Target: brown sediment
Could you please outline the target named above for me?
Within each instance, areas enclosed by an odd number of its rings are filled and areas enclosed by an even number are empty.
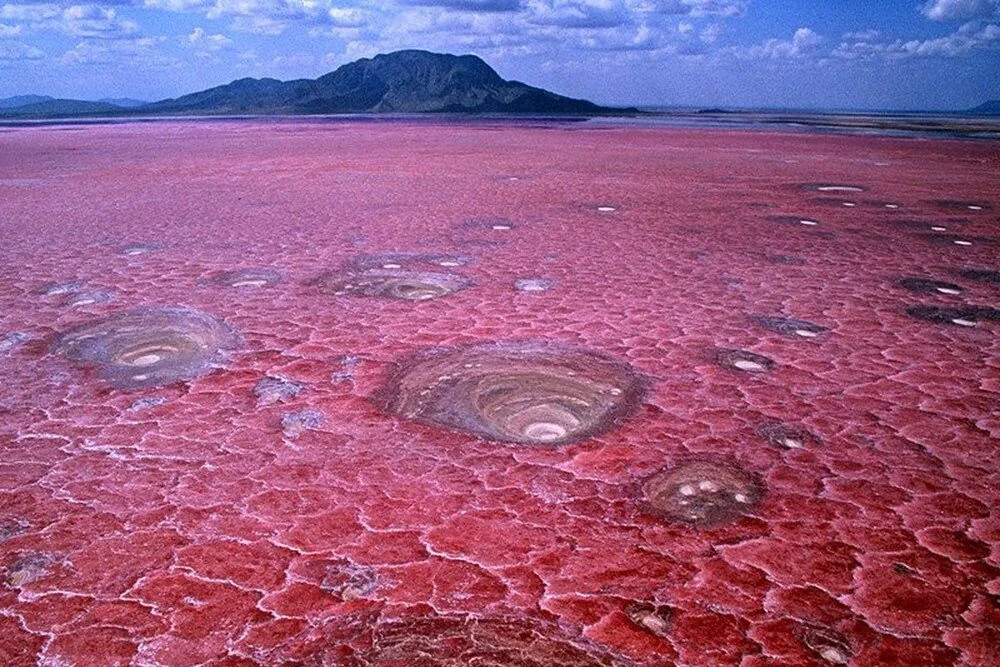
[[[238,334],[221,321],[203,312],[181,307],[156,307],[135,309],[81,325],[58,336],[53,345],[53,351],[77,363],[97,367],[108,382],[117,389],[134,390],[161,386],[182,380],[192,379],[208,371],[221,357],[223,351],[235,348],[241,342]]]
[[[756,477],[734,464],[701,459],[691,459],[659,471],[642,482],[639,493],[639,501],[647,510],[670,521],[683,523],[698,527],[710,527],[735,521],[754,510],[763,496],[763,485]]]
[[[375,400],[397,415],[449,428],[485,439],[524,444],[557,445],[584,440],[607,431],[635,412],[644,396],[644,381],[627,363],[595,350],[542,341],[520,341],[491,343],[427,350],[401,363],[398,370]]]

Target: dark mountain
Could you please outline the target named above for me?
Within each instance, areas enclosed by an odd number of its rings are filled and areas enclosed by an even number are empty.
[[[22,96],[17,96],[0,99],[0,109],[12,108],[42,102],[53,99],[53,97],[36,95],[20,95]]]
[[[168,100],[152,103],[135,109],[137,113],[202,114],[302,114],[399,112],[406,113],[448,112],[471,113],[581,114],[586,115],[635,112],[635,109],[615,109],[602,107],[587,101],[562,96],[515,81],[506,81],[481,59],[473,55],[458,56],[407,49],[356,61],[314,80],[305,79],[284,82],[273,79],[241,79],[226,85]]]
[[[49,98],[42,101],[6,108],[0,108],[0,117],[7,118],[59,118],[73,116],[85,116],[116,115],[126,110],[122,107],[106,103],[64,99],[55,99]]]
[[[27,118],[49,118],[92,115],[113,114],[122,112],[124,108],[114,105],[96,102],[67,99],[50,99],[43,101],[0,110],[0,117]]]
[[[967,114],[986,115],[1000,115],[1000,100],[992,100],[966,111]]]
[[[104,98],[97,100],[97,102],[125,108],[129,108],[141,106],[150,103],[147,101],[128,98]]]

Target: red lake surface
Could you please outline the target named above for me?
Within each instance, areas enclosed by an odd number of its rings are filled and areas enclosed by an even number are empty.
[[[454,667],[1000,665],[1000,150],[995,142],[540,122],[302,122],[228,121],[6,128],[0,131],[0,660],[5,667]]]

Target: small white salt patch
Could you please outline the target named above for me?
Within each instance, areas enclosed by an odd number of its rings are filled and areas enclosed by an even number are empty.
[[[444,260],[440,262],[439,261],[439,265],[445,267],[456,267],[460,265],[460,263],[452,260]]]
[[[600,212],[612,212],[616,210],[616,208],[615,207],[607,206],[600,206],[596,209]]]
[[[826,192],[862,192],[861,188],[850,186],[842,186],[832,185],[830,186],[822,186],[818,188],[819,191]]]
[[[937,291],[944,294],[955,295],[960,294],[960,290],[951,288],[939,287],[938,286]]]
[[[155,354],[148,354],[139,357],[133,360],[132,365],[137,366],[148,366],[159,362],[163,358],[159,355]]]
[[[401,268],[401,265],[397,263],[384,263],[381,268],[388,269],[397,269]]]
[[[695,495],[696,491],[693,485],[684,485],[679,488],[680,495],[689,496]]]
[[[802,329],[797,329],[793,332],[800,337],[805,337],[810,338],[817,337],[819,334],[813,331]]]
[[[955,240],[954,244],[962,246],[969,246],[973,245],[971,241],[961,240]]]
[[[622,391],[621,389],[617,388],[613,388],[610,390],[610,394],[616,396],[621,395]]]
[[[848,660],[844,654],[839,650],[831,647],[826,647],[820,653],[821,657],[827,661],[836,664],[847,664]]]
[[[138,374],[131,377],[135,380],[143,381],[142,380],[148,379],[149,376],[146,374]]]
[[[791,449],[796,449],[804,447],[801,442],[793,438],[785,438],[782,442],[783,445]]]
[[[95,303],[95,299],[91,298],[86,298],[73,301],[71,305],[75,307],[80,306],[89,305]]]
[[[889,209],[898,209],[899,207],[898,205],[894,204],[886,204],[885,207]]]
[[[800,224],[808,226],[815,226],[819,224],[817,221],[805,219],[803,219],[799,221]]]
[[[748,502],[748,500],[747,496],[743,494],[738,493],[734,495],[734,498],[737,502],[741,503],[745,503],[744,504]]]
[[[946,227],[942,226],[932,226],[930,229],[933,231],[946,231],[947,229]]]
[[[974,327],[977,325],[975,321],[969,320],[962,318],[956,318],[951,320],[952,323],[961,326],[970,327]]]
[[[733,363],[736,368],[747,371],[760,371],[764,370],[763,366],[759,363],[748,360],[738,360]]]
[[[719,488],[717,484],[709,480],[705,480],[699,483],[699,489],[703,491],[710,492],[715,492]]]
[[[970,205],[966,208],[968,208],[968,210],[979,211],[983,210],[983,206],[974,205]]]
[[[231,287],[235,288],[246,287],[258,287],[262,286],[266,284],[266,280],[258,279],[249,279],[231,283]]]
[[[497,225],[492,225],[492,229],[494,230],[503,231],[510,230],[512,226],[500,224],[495,224]]]
[[[843,206],[848,207],[855,207],[856,205],[855,203],[851,202],[843,202]]]

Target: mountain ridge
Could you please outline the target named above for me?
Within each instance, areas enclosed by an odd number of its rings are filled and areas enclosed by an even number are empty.
[[[221,85],[169,99],[135,105],[132,101],[107,99],[96,102],[57,99],[41,96],[20,96],[27,104],[3,106],[0,99],[0,118],[36,118],[150,115],[304,115],[369,113],[550,114],[591,116],[641,113],[636,109],[605,107],[586,100],[564,96],[516,81],[505,80],[478,56],[442,54],[419,50],[403,50],[350,62],[318,78],[283,81],[271,78],[243,78]]]

